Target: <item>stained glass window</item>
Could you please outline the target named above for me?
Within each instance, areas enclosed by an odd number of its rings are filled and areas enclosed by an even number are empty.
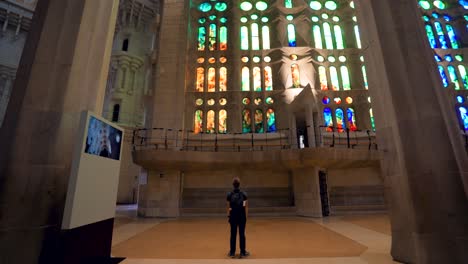
[[[336,68],[333,66],[332,66],[328,69],[330,69],[330,75],[332,87],[332,89],[336,91],[339,90],[340,85],[339,84],[338,74]]]
[[[444,66],[438,65],[438,69],[442,80],[443,84],[444,87],[448,87],[449,83],[447,76],[443,67]]]
[[[337,5],[336,2],[332,1],[326,1],[325,3],[325,7],[330,10],[335,10],[337,9]]]
[[[363,76],[364,84],[365,89],[368,89],[368,82],[367,77],[366,68],[363,64],[362,68],[362,72]]]
[[[325,108],[323,112],[324,116],[324,123],[327,128],[327,131],[333,131],[333,127],[334,125],[332,112],[330,108]]]
[[[353,108],[348,108],[347,111],[347,120],[348,128],[352,131],[356,131],[357,129],[357,127],[355,117],[355,112]]]
[[[218,2],[215,4],[215,8],[216,10],[221,12],[226,10],[227,8],[227,4],[223,2]]]
[[[437,48],[437,43],[431,25],[427,24],[425,25],[426,33],[426,34],[428,38],[429,42],[431,46],[431,48]]]
[[[288,24],[287,28],[288,36],[288,43],[290,47],[296,47],[296,41],[295,30],[295,26],[292,24]]]
[[[258,50],[260,49],[259,34],[259,28],[257,23],[253,23],[251,26],[252,48],[252,50]]]
[[[216,24],[210,24],[209,27],[209,39],[208,46],[210,51],[212,51],[216,50],[216,40],[217,34],[216,32],[217,28]]]
[[[456,35],[452,26],[448,24],[446,24],[446,28],[447,32],[452,48],[453,49],[457,49],[459,48],[459,44]]]
[[[202,3],[199,6],[199,10],[203,12],[208,12],[212,9],[212,5],[210,3],[206,2]]]
[[[218,122],[218,133],[227,133],[227,111],[223,109],[219,111]]]
[[[272,73],[271,67],[267,66],[264,69],[264,74],[265,90],[268,91],[272,91],[273,89],[272,84],[273,86]]]
[[[319,66],[319,75],[321,90],[328,90],[328,86],[327,77],[326,68],[323,66]]]
[[[220,50],[227,50],[227,27],[225,26],[221,26],[220,29]]]
[[[252,125],[251,118],[251,113],[249,109],[244,109],[242,113],[242,132],[245,133],[250,133],[252,132],[251,123]]]
[[[468,130],[468,116],[467,109],[464,107],[459,107],[459,110],[460,116],[464,130]]]
[[[203,92],[204,90],[204,79],[205,73],[204,68],[200,67],[198,69],[197,67],[197,72],[196,87],[196,91],[199,92]]]
[[[319,25],[314,25],[313,28],[313,32],[314,38],[315,48],[320,49],[324,48],[323,47],[322,44],[322,40],[321,29]]]
[[[336,42],[337,49],[344,49],[344,44],[342,32],[341,27],[338,25],[334,25],[335,40]]]
[[[455,90],[459,90],[460,89],[460,85],[459,84],[458,79],[455,68],[451,65],[450,65],[447,67],[451,81],[454,85],[455,86]]]
[[[266,10],[268,8],[268,4],[267,3],[263,1],[260,1],[255,4],[257,5],[255,5],[257,10],[262,11]]]
[[[219,72],[220,76],[219,83],[219,91],[227,91],[227,68],[225,67],[221,67]]]
[[[375,131],[375,122],[373,112],[371,108],[369,111],[371,124],[372,130]]]
[[[255,110],[255,133],[262,133],[264,132],[263,123],[263,111],[259,109]]]
[[[331,30],[329,23],[326,22],[324,23],[323,24],[324,35],[326,47],[328,49],[333,49],[333,40]]]
[[[204,51],[205,49],[206,34],[206,30],[205,27],[199,27],[198,32],[198,50],[200,51]]]
[[[246,1],[244,3],[243,1],[240,5],[241,10],[246,11],[250,11],[252,8],[253,7],[251,3]]]
[[[215,112],[213,110],[209,110],[207,113],[207,125],[206,132],[209,133],[214,133],[215,131]]]
[[[343,85],[343,90],[350,90],[351,88],[349,75],[348,68],[345,66],[340,66],[341,74]]]
[[[362,48],[360,36],[359,28],[356,24],[354,27],[354,29],[355,35],[357,48],[361,49]]]
[[[241,29],[241,50],[248,50],[249,48],[249,42],[248,35],[249,37],[248,28],[246,26],[242,26]]]
[[[342,109],[341,108],[337,108],[335,111],[336,120],[337,124],[337,128],[338,132],[343,132],[346,127],[346,126],[344,122],[344,113]]]
[[[463,84],[466,90],[467,88],[468,90],[468,77],[467,72],[465,66],[461,65],[458,65],[458,67],[461,79]]]
[[[197,134],[203,131],[203,111],[201,110],[196,110],[194,118],[194,133]]]
[[[216,82],[216,73],[215,68],[209,68],[208,71],[208,92],[215,92]]]
[[[434,27],[435,25],[436,32],[438,36],[439,42],[441,46],[441,48],[446,49],[448,49],[448,45],[444,33],[443,29],[440,23],[441,22],[434,22]]]
[[[248,67],[243,67],[242,70],[242,91],[250,91],[250,71]]]
[[[262,49],[270,49],[270,38],[269,27],[267,26],[263,26],[262,29]]]
[[[254,67],[253,70],[253,77],[254,91],[260,91],[262,90],[261,79],[261,72],[260,67]]]
[[[276,132],[277,131],[276,127],[276,123],[275,112],[273,109],[268,109],[267,112],[267,131],[268,133],[272,132]]]
[[[285,0],[285,7],[288,8],[292,8],[293,7],[292,0]]]
[[[294,88],[299,88],[301,84],[300,79],[300,73],[299,66],[296,64],[292,64],[291,69],[292,79],[292,83]]]

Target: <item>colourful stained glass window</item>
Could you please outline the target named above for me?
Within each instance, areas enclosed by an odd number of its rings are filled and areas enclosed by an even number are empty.
[[[198,50],[200,51],[204,51],[205,49],[206,35],[206,31],[205,27],[199,27],[198,32]]]
[[[227,133],[227,111],[223,109],[219,111],[218,120],[218,133]]]
[[[455,86],[455,90],[459,90],[460,89],[460,85],[459,84],[457,75],[455,67],[454,67],[451,65],[450,65],[447,67],[451,81],[454,85]]]
[[[249,2],[245,1],[246,2],[242,2],[240,5],[241,10],[246,11],[250,11],[252,9],[253,5]]]
[[[331,30],[329,23],[326,22],[324,23],[323,24],[324,35],[326,47],[328,49],[333,49],[333,40]]]
[[[249,48],[249,43],[248,36],[249,36],[248,32],[248,28],[246,26],[242,26],[241,29],[241,50],[248,50]]]
[[[220,29],[220,50],[227,50],[227,27],[225,26],[221,26]]]
[[[438,69],[442,80],[443,84],[444,87],[448,87],[449,84],[447,76],[443,67],[444,66],[438,65]]]
[[[340,68],[341,74],[343,85],[343,90],[350,90],[351,88],[349,74],[348,68],[345,66],[341,66]]]
[[[296,47],[296,41],[295,30],[295,26],[292,24],[288,24],[287,28],[288,36],[288,45],[291,47]]]
[[[251,123],[252,125],[251,118],[251,113],[249,109],[244,109],[242,113],[242,132],[245,133],[250,133],[252,132]]]
[[[462,104],[464,101],[464,97],[462,96],[457,96],[456,99],[458,103]]]
[[[344,113],[342,109],[341,108],[337,108],[335,111],[336,120],[337,124],[337,128],[338,132],[343,132],[346,127],[346,126],[344,122]]]
[[[292,83],[294,88],[299,88],[301,84],[300,79],[300,73],[299,66],[296,64],[292,64],[291,69],[292,79]]]
[[[272,72],[271,67],[267,66],[264,69],[264,74],[265,90],[268,91],[272,91],[273,89],[272,87],[273,83],[272,76]]]
[[[261,79],[261,72],[260,67],[254,67],[253,70],[253,77],[254,91],[260,91],[262,90]]]
[[[206,132],[209,133],[215,133],[215,112],[213,110],[209,110],[207,113],[207,125]]]
[[[219,91],[227,91],[227,68],[225,67],[221,67],[219,71],[220,76],[219,83]]]
[[[216,34],[217,26],[214,24],[210,24],[209,27],[209,39],[208,46],[210,51],[212,51],[216,50],[216,38],[217,32]]]
[[[333,127],[334,125],[332,112],[330,108],[325,108],[323,112],[324,116],[324,123],[327,128],[327,131],[333,131]]]
[[[357,129],[357,127],[355,117],[355,112],[353,108],[348,108],[347,111],[347,120],[348,128],[352,131],[356,131]]]
[[[208,71],[208,92],[215,92],[216,82],[216,75],[215,68],[209,68]]]
[[[337,9],[337,5],[335,1],[326,1],[325,3],[325,7],[330,10],[335,10]]]
[[[204,90],[204,82],[205,72],[204,68],[200,67],[198,69],[197,67],[197,72],[196,87],[196,91],[199,92],[203,92]]]
[[[446,24],[446,28],[447,32],[452,48],[453,49],[457,49],[459,48],[459,44],[454,30],[452,26],[448,24]]]
[[[330,103],[330,98],[326,96],[325,95],[322,99],[322,103],[325,104],[325,105]]]
[[[285,0],[285,4],[284,4],[286,8],[292,8],[293,7],[292,0]]]
[[[354,27],[354,29],[355,35],[357,48],[361,49],[362,48],[360,36],[359,28],[356,24]]]
[[[259,109],[258,109],[256,110],[255,111],[255,133],[264,133],[263,120],[263,111]]]
[[[467,72],[465,66],[461,65],[458,65],[458,69],[460,74],[461,79],[465,89],[468,89],[468,77]]]
[[[199,6],[199,10],[203,12],[207,12],[211,10],[212,9],[212,5],[210,3],[206,2],[202,3]]]
[[[332,89],[336,91],[340,89],[339,81],[338,76],[338,74],[336,68],[333,66],[331,66],[330,69],[330,75],[332,87]]]
[[[319,75],[321,90],[328,90],[328,86],[327,77],[326,68],[323,66],[319,66]]]
[[[427,10],[431,8],[431,6],[429,2],[427,1],[419,1],[419,5],[424,9]]]
[[[371,108],[369,111],[371,124],[372,130],[375,131],[375,122],[373,112]]]
[[[315,48],[320,49],[322,49],[323,48],[322,41],[321,29],[319,25],[314,25],[313,28],[313,32],[314,38]]]
[[[262,49],[270,49],[270,38],[269,27],[267,26],[263,26],[262,29]]]
[[[265,99],[265,103],[269,105],[273,104],[274,103],[274,99],[272,97],[268,97]]]
[[[363,76],[364,84],[365,89],[368,89],[368,82],[367,77],[366,68],[363,64],[362,68],[362,72]]]
[[[248,98],[244,98],[243,97],[242,104],[247,105],[251,104],[250,103],[250,99]]]
[[[253,23],[251,26],[252,49],[253,50],[258,50],[260,49],[259,32],[259,28],[257,23]]]
[[[242,91],[250,91],[250,71],[248,67],[243,67],[242,70]]]
[[[341,27],[339,25],[335,25],[334,28],[335,38],[337,49],[344,49],[344,44],[342,32]]]
[[[257,10],[262,11],[266,10],[268,8],[268,4],[267,3],[263,1],[260,1],[255,4],[255,5],[257,9]]]
[[[216,10],[221,12],[226,10],[227,8],[227,4],[223,2],[218,2],[215,4],[215,8]]]
[[[275,112],[273,109],[268,109],[266,114],[267,118],[267,131],[268,133],[275,132],[277,131],[276,127],[276,123]]]
[[[440,9],[445,9],[446,5],[445,5],[444,1],[437,0],[433,2],[434,6]]]
[[[194,133],[197,134],[203,131],[203,112],[202,110],[198,110],[195,112],[194,121]]]
[[[425,25],[426,34],[428,38],[431,48],[437,48],[437,43],[435,38],[434,33],[432,29],[432,26],[428,24]]]
[[[459,107],[459,110],[460,116],[464,130],[468,130],[468,118],[467,109],[464,107]]]
[[[434,22],[434,24],[439,41],[442,49],[448,49],[448,45],[446,39],[443,29],[440,23],[441,22]]]

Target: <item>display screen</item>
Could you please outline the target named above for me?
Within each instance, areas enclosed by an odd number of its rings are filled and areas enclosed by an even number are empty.
[[[116,160],[120,160],[120,153],[122,138],[122,131],[111,126],[102,121],[99,120],[91,115],[89,122],[87,130],[87,136],[86,140],[85,153],[99,156]]]

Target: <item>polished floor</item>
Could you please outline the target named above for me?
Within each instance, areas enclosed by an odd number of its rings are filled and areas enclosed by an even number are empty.
[[[113,240],[113,255],[127,258],[122,264],[196,264],[200,263],[213,264],[217,263],[224,264],[236,263],[240,261],[249,264],[313,264],[317,263],[330,264],[359,264],[364,263],[387,264],[394,263],[389,255],[390,247],[390,228],[388,217],[384,215],[376,215],[333,217],[318,219],[294,217],[280,218],[250,218],[246,232],[248,249],[252,254],[248,259],[230,259],[225,256],[228,249],[228,224],[225,218],[157,219],[145,219],[136,217],[131,207],[120,207],[116,217]]]

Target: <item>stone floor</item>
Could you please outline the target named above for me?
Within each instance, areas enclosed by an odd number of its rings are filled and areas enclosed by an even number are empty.
[[[113,256],[128,257],[122,264],[229,264],[241,261],[247,264],[342,264],[359,264],[363,263],[380,264],[398,263],[392,260],[389,254],[391,241],[388,218],[384,215],[375,215],[336,217],[331,217],[320,219],[293,217],[281,218],[253,218],[249,219],[246,233],[248,250],[253,254],[247,259],[231,259],[226,257],[228,241],[228,224],[225,218],[157,219],[137,218],[135,214],[135,208],[131,206],[120,206],[116,218],[113,239]],[[283,239],[272,239],[279,236]]]

